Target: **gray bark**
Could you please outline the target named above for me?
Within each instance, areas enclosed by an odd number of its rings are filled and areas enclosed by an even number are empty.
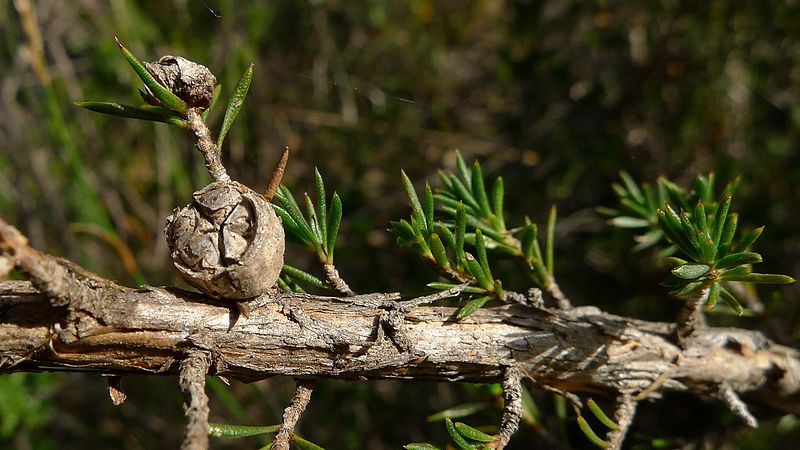
[[[724,383],[747,399],[789,412],[800,413],[800,355],[796,350],[773,343],[757,332],[713,327],[700,330],[681,348],[674,341],[674,324],[639,321],[604,313],[593,307],[551,310],[512,305],[484,308],[461,322],[454,319],[455,308],[419,305],[404,313],[403,302],[394,294],[373,294],[342,298],[279,294],[258,298],[248,317],[241,316],[232,304],[212,300],[198,294],[158,287],[131,289],[89,278],[81,280],[93,293],[54,302],[27,282],[0,282],[0,371],[94,371],[106,374],[146,373],[176,374],[185,355],[199,351],[211,355],[211,374],[252,382],[278,374],[302,378],[378,379],[383,378],[486,382],[500,382],[505,367],[518,367],[526,378],[543,385],[569,392],[641,393],[659,378],[659,384],[646,395],[658,397],[660,390],[689,392],[701,396],[715,397]]]

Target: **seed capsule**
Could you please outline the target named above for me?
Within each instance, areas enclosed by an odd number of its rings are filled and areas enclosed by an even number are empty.
[[[260,195],[240,183],[232,181],[217,181],[194,193],[192,203],[183,208],[177,209],[167,219],[165,232],[173,263],[186,281],[203,292],[215,297],[241,300],[255,297],[268,291],[276,282],[282,268],[285,245],[284,232],[280,220],[275,214],[269,202]]]

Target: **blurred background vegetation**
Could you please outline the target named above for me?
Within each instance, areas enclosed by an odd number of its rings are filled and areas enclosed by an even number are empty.
[[[356,291],[421,292],[436,274],[394,245],[386,230],[389,221],[408,214],[398,175],[402,167],[416,183],[436,182],[436,168],[454,165],[453,149],[482,162],[485,174],[505,177],[509,215],[542,221],[551,203],[560,208],[555,275],[572,301],[643,319],[672,321],[679,306],[657,285],[666,272],[649,253],[631,254],[631,235],[609,227],[593,208],[615,205],[610,185],[622,168],[641,181],[665,175],[684,182],[713,169],[722,183],[740,173],[744,179],[734,204],[746,226],[768,225],[756,249],[766,257],[763,271],[798,275],[800,248],[800,4],[796,1],[621,2],[599,0],[352,1],[53,1],[5,0],[0,7],[0,215],[20,228],[37,248],[69,258],[122,284],[181,284],[170,264],[161,230],[166,216],[210,180],[188,137],[168,126],[95,115],[72,105],[81,99],[136,103],[138,80],[116,50],[115,35],[145,61],[176,53],[208,66],[217,76],[227,96],[248,63],[256,63],[252,90],[223,150],[232,177],[260,190],[284,146],[293,151],[285,181],[295,192],[312,191],[314,165],[341,195],[345,212],[337,253],[338,268]],[[177,448],[182,436],[181,396],[173,378],[130,377],[123,383],[130,397],[122,407],[111,406],[102,377],[88,374],[0,376],[0,447],[24,449]],[[428,415],[467,401],[492,406],[465,420],[472,425],[498,424],[497,395],[492,388],[431,383],[322,381],[299,432],[328,448],[389,449],[413,441],[447,441],[443,424],[425,422]],[[749,431],[721,405],[674,394],[659,403],[642,405],[627,446],[639,448],[791,448],[799,436],[796,418],[755,408],[763,428]],[[212,421],[257,425],[276,424],[293,388],[290,379],[273,379],[251,385],[212,386]],[[712,323],[761,329],[778,342],[797,346],[800,290],[796,286],[760,292],[764,312],[740,319],[719,313]],[[559,421],[550,395],[533,391],[543,416],[538,424],[525,423],[510,448],[551,448],[547,436],[563,438],[570,447],[591,448],[571,419]],[[310,271],[317,270],[301,248],[291,247],[286,260]],[[214,448],[258,448],[264,440],[213,441]]]

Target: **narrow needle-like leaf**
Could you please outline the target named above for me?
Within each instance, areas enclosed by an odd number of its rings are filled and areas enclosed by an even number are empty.
[[[204,121],[207,120],[209,113],[215,108],[220,96],[221,90],[221,84],[215,84],[213,92],[211,102],[208,108],[207,108],[201,112],[201,117]]]
[[[492,188],[493,210],[497,223],[497,229],[504,230],[506,229],[504,217],[504,185],[502,177],[497,177]]]
[[[592,398],[587,400],[587,405],[595,417],[608,428],[614,430],[618,429],[618,425],[611,419],[610,419],[600,407]]]
[[[222,438],[239,438],[259,435],[273,433],[277,432],[281,425],[263,426],[255,426],[235,425],[216,423],[209,423],[209,435],[213,437]]]
[[[475,237],[476,252],[478,260],[483,270],[487,277],[491,280],[493,277],[489,266],[486,249],[485,243],[482,234],[480,230],[476,230]]]
[[[340,198],[335,191],[331,200],[330,210],[328,214],[327,235],[327,249],[328,263],[333,263],[333,258],[335,245],[342,218],[342,204]]]
[[[434,202],[434,198],[432,190],[429,184],[426,182],[424,194],[424,201],[423,210],[427,232],[426,234],[429,236],[433,234]]]
[[[493,441],[494,437],[483,432],[461,422],[456,422],[454,425],[457,431],[463,436],[467,438],[475,441],[487,443]]]
[[[580,429],[589,440],[593,444],[601,448],[610,448],[610,443],[600,438],[592,429],[586,421],[582,416],[577,416],[577,422]]]
[[[447,431],[453,441],[457,446],[461,450],[474,450],[474,449],[455,428],[454,424],[450,418],[446,418],[445,421]]]
[[[555,231],[557,216],[556,206],[551,206],[548,216],[547,229],[545,245],[545,265],[548,273],[552,278],[554,271],[554,247]]]
[[[483,296],[469,301],[457,312],[456,319],[459,320],[463,319],[469,316],[475,312],[483,306],[487,302],[492,298],[489,296]]]
[[[328,219],[327,214],[326,193],[323,179],[318,169],[315,167],[316,210],[319,222],[320,232],[322,236],[322,246],[325,253],[328,254],[328,240],[327,227]]]
[[[714,222],[712,240],[715,246],[719,248],[725,225],[732,198],[731,194],[727,193],[719,205],[716,212]]]
[[[232,94],[227,107],[217,141],[217,146],[220,150],[226,135],[231,127],[240,110],[247,95],[252,80],[254,64],[251,63],[245,71],[236,86]]]
[[[472,168],[471,177],[471,185],[472,191],[482,212],[482,215],[486,217],[491,215],[491,211],[486,190],[485,187],[481,168],[479,163],[475,161]]]
[[[117,44],[121,52],[129,64],[152,94],[160,101],[163,106],[171,110],[184,114],[188,111],[188,105],[181,99],[164,86],[160,84],[146,68],[143,63],[118,40]]]

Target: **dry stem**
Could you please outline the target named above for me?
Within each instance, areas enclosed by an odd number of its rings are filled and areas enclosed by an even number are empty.
[[[298,421],[310,402],[314,384],[314,380],[302,380],[298,379],[296,382],[296,389],[295,394],[289,406],[285,409],[282,422],[279,430],[276,435],[270,450],[289,450],[290,446],[291,436]]]
[[[180,450],[206,450],[209,444],[208,435],[209,428],[208,423],[209,410],[208,403],[208,398],[205,392],[205,378],[210,366],[210,359],[204,352],[194,351],[189,353],[185,359],[180,362],[179,384],[184,394],[185,399],[184,408],[188,420],[185,437]]]

